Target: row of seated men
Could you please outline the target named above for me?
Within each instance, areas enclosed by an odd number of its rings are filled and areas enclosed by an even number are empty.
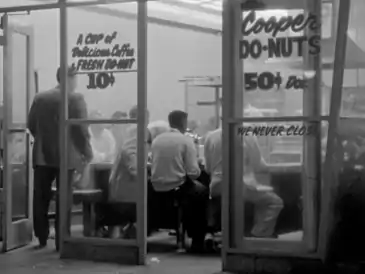
[[[205,170],[210,177],[210,184],[203,183],[196,180],[202,175],[196,148],[192,139],[184,134],[187,128],[188,114],[182,111],[172,111],[168,117],[169,124],[158,123],[154,126],[150,126],[148,132],[152,155],[151,168],[151,184],[155,192],[164,193],[174,195],[178,194],[181,198],[184,215],[183,219],[188,235],[192,240],[191,251],[203,252],[204,248],[204,241],[212,235],[210,228],[214,222],[209,216],[208,211],[209,201],[220,201],[222,180],[222,136],[221,129],[212,132],[206,137],[204,149],[205,163]],[[52,196],[51,187],[54,179],[59,186],[59,161],[60,157],[59,140],[59,114],[61,106],[61,96],[59,84],[53,89],[37,94],[32,104],[28,118],[28,127],[35,140],[33,148],[34,188],[34,206],[33,210],[35,235],[38,239],[40,248],[46,246],[49,234],[48,211],[50,201]],[[277,217],[283,207],[283,201],[274,193],[272,188],[260,186],[255,177],[255,172],[265,170],[267,166],[263,159],[255,137],[251,136],[244,136],[242,145],[246,148],[244,164],[244,176],[242,182],[247,186],[247,190],[243,193],[245,200],[254,202],[256,212],[255,223],[251,232],[253,237],[275,237],[274,232]],[[137,164],[136,156],[137,152],[137,128],[135,124],[129,130],[121,145],[117,145],[117,152],[110,178],[109,197],[110,202],[118,205],[115,211],[120,211],[121,215],[127,215],[131,212],[128,208],[135,200]],[[94,151],[99,151],[104,144],[102,137],[100,142],[95,142],[94,136],[90,136],[90,129],[86,124],[70,125],[69,131],[68,166],[70,179],[74,177],[75,172],[82,174],[89,163],[96,157],[106,159],[106,155],[94,155]],[[77,82],[76,73],[71,67],[68,71],[69,111],[69,118],[78,119],[87,119],[88,115],[86,103],[82,95],[76,92]],[[58,217],[56,217],[56,248],[58,244]],[[60,82],[60,70],[57,70],[57,81]],[[118,232],[118,227],[110,230]],[[134,221],[131,215],[128,221]]]
[[[152,158],[151,163],[151,175],[150,180],[153,191],[174,195],[178,194],[182,198],[183,218],[188,234],[192,239],[191,250],[200,252],[204,251],[204,240],[211,240],[217,226],[215,216],[220,207],[220,203],[222,179],[222,130],[218,129],[208,134],[205,139],[204,150],[205,166],[203,170],[199,165],[198,153],[192,139],[184,134],[186,131],[188,114],[182,111],[172,111],[168,117],[169,125],[162,122],[151,123],[149,127]],[[275,237],[274,232],[276,220],[283,206],[283,202],[273,191],[271,187],[259,185],[255,176],[255,172],[265,171],[266,165],[261,156],[257,141],[254,136],[247,136],[242,143],[246,150],[244,164],[244,175],[243,182],[247,185],[244,199],[256,205],[255,224],[251,232],[253,237]],[[137,165],[136,160],[136,136],[121,146],[111,174],[109,199],[116,204],[121,215],[128,216],[126,220],[130,222],[135,220],[135,212],[133,200],[136,182]],[[119,229],[112,228],[112,238],[119,234]],[[201,175],[205,172],[209,175],[209,179]]]

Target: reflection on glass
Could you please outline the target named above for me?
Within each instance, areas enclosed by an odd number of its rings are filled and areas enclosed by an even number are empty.
[[[12,94],[7,95],[12,97],[12,118],[14,123],[20,123],[25,125],[27,118],[27,85],[27,48],[26,50],[27,43],[26,36],[14,33],[12,37],[13,37],[12,59],[13,64],[12,71]]]
[[[10,154],[10,158],[12,183],[12,217],[13,221],[23,219],[28,217],[28,191],[29,183],[27,161],[27,139],[25,133],[13,133],[8,137],[11,141],[8,150]]]

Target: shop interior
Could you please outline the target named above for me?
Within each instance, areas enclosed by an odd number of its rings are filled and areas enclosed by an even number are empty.
[[[204,144],[207,133],[221,127],[223,131],[223,180],[229,182],[222,189],[222,201],[216,223],[214,252],[209,254],[222,260],[224,270],[240,270],[240,262],[253,254],[326,260],[329,256],[330,238],[336,218],[335,201],[344,180],[364,171],[365,133],[364,125],[365,53],[364,16],[365,2],[361,0],[342,1],[338,0],[306,1],[282,0],[242,1],[202,0],[134,1],[22,0],[14,1],[0,0],[1,31],[0,66],[1,125],[0,236],[2,251],[7,252],[30,244],[34,240],[32,219],[33,191],[32,147],[33,139],[27,127],[28,114],[35,95],[56,86],[56,73],[58,66],[65,72],[70,65],[75,69],[78,81],[76,91],[84,96],[89,115],[87,119],[69,119],[66,88],[67,76],[61,78],[63,105],[60,117],[61,158],[60,163],[60,188],[53,187],[48,217],[51,224],[50,238],[55,239],[56,197],[60,199],[59,253],[62,258],[144,264],[149,252],[185,252],[190,243],[181,221],[181,207],[175,198],[160,204],[158,195],[148,195],[150,172],[146,128],[155,121],[166,121],[169,112],[179,109],[188,113],[188,136],[193,137],[201,167],[204,171]],[[87,124],[91,132],[124,130],[132,124],[138,124],[137,145],[137,181],[127,196],[127,202],[134,204],[135,221],[118,223],[118,233],[111,233],[111,220],[116,218],[109,205],[109,181],[119,144],[116,136],[107,150],[96,152],[87,172],[70,176],[67,171],[69,142],[66,129],[78,124]],[[242,183],[245,152],[238,144],[248,128],[263,130],[257,137],[261,155],[269,167],[268,172],[254,174],[264,189],[269,188],[284,202],[275,227],[276,239],[252,238],[251,231],[255,222],[255,205],[242,199],[241,193],[248,190]],[[273,127],[281,127],[284,134],[271,133]],[[129,111],[135,107],[138,118]],[[71,185],[61,182],[72,181]]]

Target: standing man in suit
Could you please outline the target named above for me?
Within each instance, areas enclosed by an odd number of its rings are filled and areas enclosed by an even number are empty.
[[[46,247],[49,231],[48,212],[50,201],[52,197],[52,183],[56,180],[57,189],[59,189],[59,182],[60,150],[59,146],[60,124],[61,94],[60,85],[61,73],[59,68],[56,76],[58,84],[55,88],[44,92],[38,93],[35,97],[28,116],[28,122],[27,126],[35,140],[33,148],[33,158],[34,180],[33,214],[34,232],[39,241],[39,247]],[[93,156],[90,144],[90,137],[87,125],[72,125],[69,127],[68,168],[68,179],[70,183],[75,170],[80,171],[86,163],[90,162]],[[68,73],[68,78],[67,89],[69,93],[68,99],[69,113],[69,118],[78,119],[87,119],[87,108],[86,103],[82,94],[75,93],[77,82],[76,70],[69,68]],[[57,201],[56,208],[56,246],[58,249],[58,226],[59,210]]]

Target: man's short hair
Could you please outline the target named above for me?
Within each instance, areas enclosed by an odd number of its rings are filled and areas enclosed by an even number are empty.
[[[138,106],[136,105],[132,107],[129,112],[129,118],[132,119],[137,119],[138,117]],[[147,116],[149,116],[149,112],[146,108],[146,112]]]
[[[103,114],[99,111],[97,110],[93,110],[91,111],[90,111],[89,115],[89,119],[99,119],[103,118]]]
[[[69,77],[73,77],[75,76],[77,72],[76,68],[75,68],[71,66],[69,67],[68,68],[68,75]],[[58,83],[62,82],[61,81],[61,68],[60,66],[57,70],[56,77]]]
[[[136,105],[132,107],[129,112],[129,118],[134,119],[136,119],[138,116],[138,106]]]
[[[119,119],[126,118],[128,116],[126,112],[118,111],[117,111],[112,115],[111,119]]]
[[[176,110],[169,113],[171,114],[168,115],[168,119],[170,126],[170,127],[175,128],[181,128],[183,125],[183,121],[187,119],[188,115],[186,112],[180,110]]]
[[[149,131],[151,140],[151,142],[158,136],[166,132],[168,132],[170,131],[170,127],[168,123],[167,122],[162,120],[158,120],[158,121],[151,122],[147,127]]]

